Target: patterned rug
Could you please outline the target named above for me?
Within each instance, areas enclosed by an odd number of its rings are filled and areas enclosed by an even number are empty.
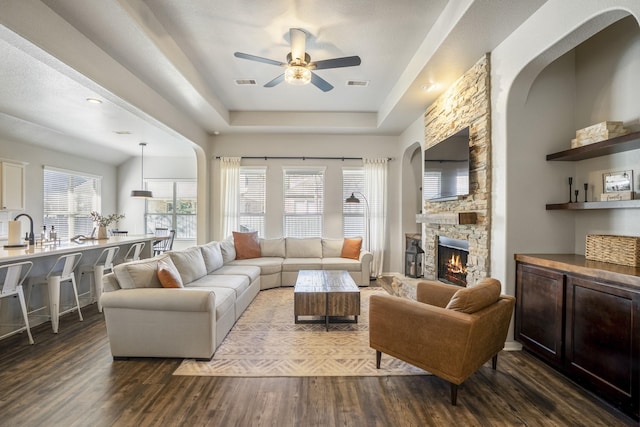
[[[274,377],[325,376],[374,376],[427,375],[427,372],[387,355],[382,356],[381,370],[375,368],[375,350],[369,347],[368,326],[369,297],[375,293],[387,293],[380,288],[361,288],[361,313],[357,323],[330,324],[328,333],[324,324],[295,324],[293,310],[293,288],[288,287],[261,291],[240,318],[217,350],[211,361],[184,360],[173,375],[202,376]]]

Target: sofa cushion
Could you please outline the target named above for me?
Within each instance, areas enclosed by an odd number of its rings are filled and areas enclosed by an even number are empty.
[[[291,271],[308,270],[322,270],[322,258],[314,258],[306,257],[304,258],[285,258],[282,263],[282,272],[286,271],[291,272]]]
[[[199,247],[194,246],[183,250],[175,251],[171,251],[168,253],[182,279],[185,284],[192,282],[206,275],[207,271],[202,253]]]
[[[491,278],[485,278],[475,285],[457,290],[445,308],[469,314],[474,313],[496,302],[500,297],[501,285],[498,280]]]
[[[322,257],[325,258],[336,257],[340,257],[341,255],[343,244],[344,239],[322,239]]]
[[[292,238],[288,237],[286,240],[286,258],[322,258],[322,244],[320,238]]]
[[[272,239],[260,239],[261,257],[285,257],[285,242],[284,238],[276,238]]]
[[[157,275],[162,287],[167,288],[183,288],[184,286],[180,274],[172,261],[170,257],[162,259],[157,262]]]
[[[327,258],[322,258],[322,270],[341,270],[358,272],[362,270],[362,266],[360,261],[346,258],[338,257],[331,257]]]
[[[245,275],[233,275],[230,274],[226,275],[209,275],[194,282],[187,287],[205,287],[215,289],[221,288],[233,290],[236,299],[242,295],[249,287],[251,283],[250,279]]]
[[[359,259],[362,242],[362,238],[344,238],[343,246],[341,253],[341,257],[346,258],[357,260]]]
[[[261,257],[253,259],[245,260],[237,260],[233,261],[225,265],[236,266],[255,266],[259,267],[262,275],[266,275],[270,274],[279,273],[282,271],[282,266],[283,258],[277,257]]]
[[[248,277],[252,283],[260,277],[261,271],[260,267],[252,265],[225,265],[209,274],[212,275],[242,275]]]
[[[230,235],[229,237],[222,241],[220,241],[220,245],[224,263],[232,261],[236,258],[235,246],[234,245],[233,239]]]
[[[118,281],[120,288],[124,289],[145,288],[161,288],[162,286],[157,275],[157,265],[159,260],[168,257],[167,253],[155,257],[121,264],[114,266],[114,273]]]
[[[248,259],[260,257],[261,253],[260,245],[258,239],[257,231],[244,233],[234,231],[233,234],[234,243],[236,254],[236,259]]]
[[[221,248],[219,242],[214,241],[207,244],[199,246],[202,253],[207,273],[210,273],[223,266],[224,261],[223,260]]]

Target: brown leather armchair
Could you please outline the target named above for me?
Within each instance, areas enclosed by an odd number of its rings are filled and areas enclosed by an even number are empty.
[[[369,313],[370,346],[376,350],[376,366],[380,368],[382,352],[423,369],[451,383],[451,404],[457,405],[457,386],[492,357],[492,368],[496,370],[497,356],[504,346],[515,302],[514,296],[500,295],[501,289],[500,282],[490,278],[466,288],[431,281],[419,282],[417,289],[417,301],[388,295],[375,295],[371,297]]]

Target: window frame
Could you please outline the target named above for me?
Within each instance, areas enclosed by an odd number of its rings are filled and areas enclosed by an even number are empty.
[[[310,237],[323,237],[325,211],[325,182],[326,166],[283,166],[282,192],[283,198],[283,213],[282,211],[283,219],[282,225],[283,237],[305,238]],[[320,195],[316,191],[314,213],[298,213],[294,212],[288,213],[289,209],[297,210],[297,203],[292,206],[288,205],[290,200],[295,200],[295,198],[288,195],[287,187],[290,181],[289,178],[297,173],[301,176],[308,175],[313,175],[321,178],[319,189],[320,189]],[[311,218],[318,225],[318,229],[314,230],[310,228],[305,229],[311,233],[296,233],[290,234],[290,231],[296,228],[294,223],[287,221],[294,218],[303,219],[306,217]],[[306,207],[310,204],[305,202]],[[318,189],[318,185],[314,188]],[[287,228],[290,224],[290,229]]]
[[[179,183],[196,183],[197,187],[197,180],[190,178],[166,178],[162,179],[144,179],[145,189],[153,189],[153,183],[172,183],[172,196],[171,201],[167,203],[171,205],[170,213],[149,213],[149,199],[145,200],[144,221],[145,233],[149,234],[153,234],[156,227],[165,227],[176,230],[174,240],[184,241],[197,239],[197,189],[196,189],[194,213],[190,214],[184,213],[177,213],[175,208],[179,199],[183,198],[188,199],[185,197],[178,197],[177,191]],[[192,217],[189,223],[193,224],[189,227],[194,231],[194,236],[185,236],[180,234],[179,217]],[[156,221],[150,221],[150,217],[154,217],[169,218],[169,221],[162,221],[159,223]],[[151,223],[155,223],[155,228],[151,228]]]
[[[90,215],[91,211],[101,212],[101,202],[102,176],[73,170],[44,165],[42,183],[43,187],[43,210],[42,223],[49,230],[52,225],[57,227],[56,231],[60,240],[65,240],[80,234],[85,235],[91,235],[93,231],[94,225]],[[58,210],[47,208],[51,203],[48,199],[51,197],[56,203],[60,197],[51,196],[51,192],[47,187],[47,177],[49,173],[62,174],[67,176],[66,180],[70,185],[70,180],[75,179],[81,179],[93,182],[91,186],[93,189],[93,194],[84,194],[85,197],[91,197],[90,207],[82,209],[77,202],[77,197],[71,196],[76,199],[73,204],[67,199],[67,209]],[[65,191],[66,195],[73,194],[77,194],[76,189],[80,187],[69,185]],[[34,234],[38,235],[38,230],[34,230]],[[61,221],[60,217],[67,219],[65,221]],[[87,223],[83,226],[79,224],[83,222]],[[60,178],[61,183],[65,178]],[[54,185],[51,181],[48,185]]]
[[[239,176],[240,180],[240,184],[238,200],[238,228],[243,227],[242,222],[242,217],[253,218],[258,218],[258,222],[261,224],[257,230],[250,228],[240,231],[257,231],[259,237],[265,238],[266,228],[267,197],[266,193],[267,189],[267,166],[241,166]],[[250,175],[262,175],[263,190],[262,199],[258,202],[262,204],[262,212],[258,214],[254,212],[243,211],[243,194],[242,190],[243,182],[243,176]],[[253,224],[255,221],[249,221]]]

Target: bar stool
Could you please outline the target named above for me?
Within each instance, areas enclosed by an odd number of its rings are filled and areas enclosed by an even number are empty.
[[[3,298],[17,295],[20,305],[25,325],[0,337],[1,339],[19,332],[26,330],[27,332],[30,344],[34,344],[28,320],[28,316],[22,284],[27,277],[33,266],[31,261],[16,263],[0,266],[0,277],[4,276],[4,280],[0,294],[0,298]]]
[[[102,305],[100,301],[103,291],[103,284],[102,279],[105,271],[110,272],[113,268],[113,262],[120,248],[117,246],[105,248],[96,260],[93,265],[85,265],[80,268],[80,283],[82,283],[82,278],[85,273],[93,273],[89,276],[90,294],[92,289],[94,290],[95,298],[98,307],[98,311],[102,313]],[[93,281],[93,288],[91,286]]]
[[[83,321],[79,303],[76,281],[74,271],[83,255],[79,252],[60,256],[49,271],[46,276],[35,277],[29,280],[29,290],[27,300],[27,306],[29,306],[29,302],[31,295],[33,286],[43,284],[48,285],[50,315],[53,332],[58,334],[59,316],[75,310],[78,310],[79,320]],[[73,289],[76,305],[70,308],[60,312],[60,290],[61,284],[70,280]],[[30,312],[39,311],[45,307],[42,307]]]
[[[123,262],[127,262],[139,260],[142,251],[145,246],[145,242],[141,242],[131,245],[130,247],[125,255],[123,259]]]

